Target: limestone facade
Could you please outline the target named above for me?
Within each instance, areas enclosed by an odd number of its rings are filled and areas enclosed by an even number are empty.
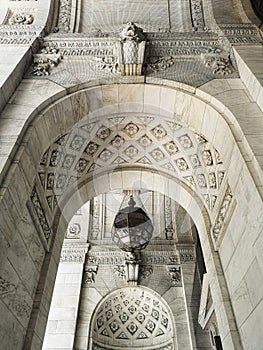
[[[218,349],[219,336],[224,350],[259,350],[263,341],[262,329],[263,285],[262,233],[263,157],[263,91],[262,82],[263,63],[262,31],[249,0],[222,0],[215,2],[200,0],[146,2],[54,0],[2,0],[0,6],[0,223],[0,334],[2,349],[42,349],[45,334],[44,349],[63,349],[114,348],[117,336],[125,349],[125,335],[135,347],[142,348],[138,335],[144,332],[148,339],[144,347],[152,350],[160,328],[158,348],[177,349]],[[142,256],[143,262],[150,253],[165,260],[160,264],[139,264],[139,276],[147,275],[133,287],[119,276],[125,257],[110,243],[111,219],[118,209],[119,199],[123,190],[139,190],[146,194],[148,209],[158,233]],[[107,303],[121,296],[134,303],[140,297],[149,299],[149,309],[143,312],[121,305],[132,325],[113,323]],[[176,231],[175,227],[186,225],[184,212],[196,234]],[[117,264],[105,263],[108,252],[116,253]],[[103,329],[115,334],[103,345]],[[167,314],[167,333],[157,315]],[[73,215],[81,208],[89,218],[78,219]],[[166,260],[171,251],[180,259],[176,262]],[[161,313],[153,307],[159,301],[163,308]],[[150,324],[142,322],[140,332],[138,325],[145,316]],[[66,335],[58,340],[56,333]],[[204,262],[205,272],[200,267],[200,262]],[[54,288],[54,299],[49,313]],[[134,290],[134,296],[125,298]],[[103,314],[100,324],[100,306]]]

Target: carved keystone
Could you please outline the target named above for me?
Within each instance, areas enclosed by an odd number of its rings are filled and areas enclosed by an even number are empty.
[[[146,43],[143,33],[142,28],[137,27],[134,23],[130,22],[124,26],[120,34],[120,40],[117,44],[118,65],[118,69],[122,75],[127,76],[131,76],[142,75],[142,68],[144,60],[145,45]]]

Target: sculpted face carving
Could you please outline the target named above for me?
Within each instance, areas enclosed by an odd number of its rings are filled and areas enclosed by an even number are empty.
[[[140,42],[138,41],[143,41],[145,38],[142,32],[142,29],[136,26],[134,23],[130,22],[124,26],[124,27],[121,33],[120,32],[120,37],[122,41],[135,41]]]

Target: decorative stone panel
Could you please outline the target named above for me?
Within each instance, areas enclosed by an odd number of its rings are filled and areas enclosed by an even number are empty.
[[[80,224],[78,223],[72,223],[68,226],[65,238],[68,239],[78,239],[80,238],[81,228]]]
[[[33,21],[34,23],[34,18],[36,10],[37,9],[21,8],[11,8],[13,9],[9,9],[5,20],[4,24],[8,24],[11,26],[25,26],[32,25]]]

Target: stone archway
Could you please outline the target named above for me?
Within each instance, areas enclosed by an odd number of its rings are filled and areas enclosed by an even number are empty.
[[[218,197],[218,204],[214,213],[208,216],[208,212],[196,191],[182,179],[171,174],[170,169],[154,172],[144,164],[129,167],[119,166],[110,171],[106,168],[102,173],[95,173],[99,181],[92,181],[96,179],[88,173],[76,179],[75,184],[64,193],[57,207],[53,207],[54,197],[51,202],[51,208],[42,184],[40,163],[46,150],[71,130],[86,117],[90,119],[97,118],[101,120],[108,115],[135,113],[158,115],[175,121],[174,115],[208,142],[220,153],[224,164],[228,165],[226,180],[230,186],[236,199],[240,193],[240,183],[236,176],[231,177],[237,166],[243,171],[243,178],[247,181],[246,186],[252,186],[256,196],[255,187],[229,127],[218,111],[202,100],[185,91],[164,87],[139,84],[127,85],[100,86],[74,93],[52,104],[34,120],[27,122],[25,136],[6,179],[6,190],[4,191],[2,203],[6,205],[16,199],[17,207],[9,206],[8,212],[14,219],[17,215],[17,209],[21,211],[25,224],[25,230],[34,227],[34,236],[45,255],[44,265],[42,267],[43,257],[39,258],[39,268],[35,272],[36,279],[33,286],[27,286],[32,292],[26,307],[29,311],[33,306],[35,311],[30,318],[30,310],[24,324],[31,318],[27,333],[27,342],[37,349],[43,336],[44,324],[43,320],[47,315],[55,273],[63,238],[67,223],[76,208],[94,195],[113,188],[127,188],[133,183],[139,187],[147,186],[174,198],[190,213],[199,231],[206,261],[210,268],[211,285],[214,285],[214,292],[220,318],[222,334],[230,349],[235,347],[235,342],[239,343],[238,338],[233,337],[230,330],[237,329],[231,324],[232,310],[224,278],[222,273],[218,254],[214,252],[214,247],[210,233],[210,221],[224,231],[226,230],[225,221],[222,217],[228,213],[229,201],[225,201],[225,193],[229,199],[227,183]],[[78,143],[71,140],[69,146],[78,147]],[[232,164],[233,155],[238,158],[238,163]],[[84,145],[80,147],[79,160],[83,150]],[[220,134],[228,135],[226,139],[221,139]],[[66,169],[71,160],[67,160],[64,164]],[[43,182],[47,185],[48,171]],[[37,288],[38,297],[34,299],[34,292]],[[50,165],[53,148],[48,159]],[[231,113],[229,119],[236,123]],[[152,126],[150,130],[155,130],[158,124]],[[159,155],[168,151],[158,150]],[[220,250],[220,243],[214,246]],[[190,135],[190,143],[195,140]],[[35,286],[40,275],[38,287]],[[104,154],[101,148],[99,155]],[[55,156],[54,164],[58,161]],[[19,192],[17,187],[19,178]],[[152,154],[155,148],[150,150]],[[29,207],[29,213],[25,210]],[[15,233],[16,227],[12,227]]]

